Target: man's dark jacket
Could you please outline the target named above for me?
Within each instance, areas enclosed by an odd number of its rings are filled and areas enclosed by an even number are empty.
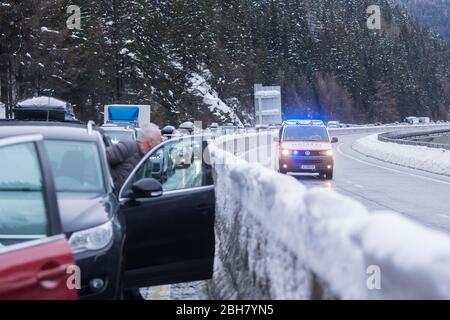
[[[137,141],[122,141],[106,149],[106,154],[114,184],[116,191],[119,192],[128,177],[142,158],[143,156],[140,151],[138,145]]]

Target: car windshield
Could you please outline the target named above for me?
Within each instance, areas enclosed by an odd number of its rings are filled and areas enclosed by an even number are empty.
[[[58,192],[79,192],[100,193],[104,190],[103,177],[98,148],[95,142],[46,140],[45,146],[52,170],[55,182],[55,186]]]
[[[134,137],[134,135],[132,131],[128,131],[110,130],[105,130],[106,134],[110,137],[113,143],[116,143],[122,141],[126,141],[135,140]]]
[[[327,131],[325,127],[321,126],[288,126],[284,129],[282,141],[329,141],[329,136]]]

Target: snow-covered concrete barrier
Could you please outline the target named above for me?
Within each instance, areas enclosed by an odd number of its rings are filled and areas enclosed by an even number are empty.
[[[324,189],[306,189],[292,177],[281,175],[263,166],[240,159],[216,146],[211,146],[210,151],[215,174],[217,204],[216,209],[216,235],[217,243],[214,279],[207,286],[211,298],[236,299],[450,299],[450,237],[425,227],[392,212],[369,212],[366,208],[354,200]]]
[[[386,142],[378,140],[378,134],[374,134],[357,140],[352,146],[354,150],[371,157],[390,163],[438,174],[450,176],[450,150],[432,148],[421,146],[406,145],[390,142]]]

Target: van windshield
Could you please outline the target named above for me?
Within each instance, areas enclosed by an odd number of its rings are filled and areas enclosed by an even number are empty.
[[[330,139],[327,131],[325,127],[321,126],[286,126],[283,131],[282,141],[329,141]]]

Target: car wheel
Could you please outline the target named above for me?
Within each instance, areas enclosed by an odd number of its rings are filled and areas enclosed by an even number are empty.
[[[332,180],[333,178],[333,172],[332,170],[330,171],[325,173],[324,175],[326,180]]]

